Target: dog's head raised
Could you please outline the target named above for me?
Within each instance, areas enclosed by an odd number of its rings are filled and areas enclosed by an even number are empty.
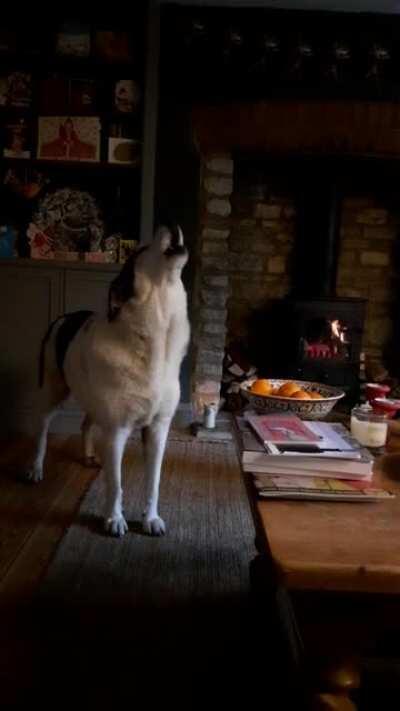
[[[108,314],[109,320],[113,320],[118,314],[124,303],[135,296],[135,277],[137,282],[144,278],[154,284],[159,283],[165,278],[169,281],[175,281],[180,278],[180,274],[188,259],[188,251],[184,243],[183,232],[179,226],[170,227],[162,226],[156,231],[153,241],[149,244],[139,249],[130,256],[123,266],[120,273],[112,282],[109,292],[109,303]]]
[[[171,227],[162,226],[157,230],[153,241],[149,247],[146,254],[143,255],[143,261],[147,263],[153,262],[155,269],[163,273],[167,273],[171,271],[181,271],[185,265],[188,259],[188,251],[184,243],[183,233],[179,225]]]

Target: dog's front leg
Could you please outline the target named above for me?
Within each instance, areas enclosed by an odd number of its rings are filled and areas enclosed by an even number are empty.
[[[105,516],[105,528],[111,535],[120,537],[124,535],[128,529],[128,527],[123,515],[122,504],[121,467],[126,441],[130,433],[130,428],[119,428],[110,435],[106,437],[106,441],[104,442],[103,469],[106,481],[107,493]]]
[[[166,527],[164,521],[159,517],[158,511],[159,488],[161,473],[161,469],[171,418],[164,418],[162,419],[156,419],[150,426],[143,428],[142,433],[147,483],[147,499],[146,508],[143,514],[143,530],[147,533],[158,536],[166,534]]]

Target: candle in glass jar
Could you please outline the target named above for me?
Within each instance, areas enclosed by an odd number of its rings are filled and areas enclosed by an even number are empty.
[[[360,444],[364,446],[375,448],[383,447],[386,443],[388,428],[387,419],[383,416],[372,412],[372,408],[354,408],[351,417],[351,432]]]

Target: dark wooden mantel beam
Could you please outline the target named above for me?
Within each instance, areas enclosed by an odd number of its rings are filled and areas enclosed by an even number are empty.
[[[333,101],[267,101],[250,103],[226,103],[219,105],[199,105],[192,108],[194,139],[199,151],[204,154],[222,151],[235,151],[295,154],[304,153],[337,155],[372,156],[393,158],[400,157],[400,103],[391,102]]]

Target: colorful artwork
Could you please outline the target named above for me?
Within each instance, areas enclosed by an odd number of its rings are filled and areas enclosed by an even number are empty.
[[[34,215],[27,236],[34,239],[33,245],[37,246],[38,241],[45,239],[54,251],[63,252],[69,251],[74,252],[97,251],[101,249],[105,233],[105,228],[98,205],[93,197],[87,192],[64,188],[48,194],[40,201],[38,209]]]
[[[53,160],[68,160],[96,162],[100,160],[100,119],[96,117],[39,117],[38,158]]]

